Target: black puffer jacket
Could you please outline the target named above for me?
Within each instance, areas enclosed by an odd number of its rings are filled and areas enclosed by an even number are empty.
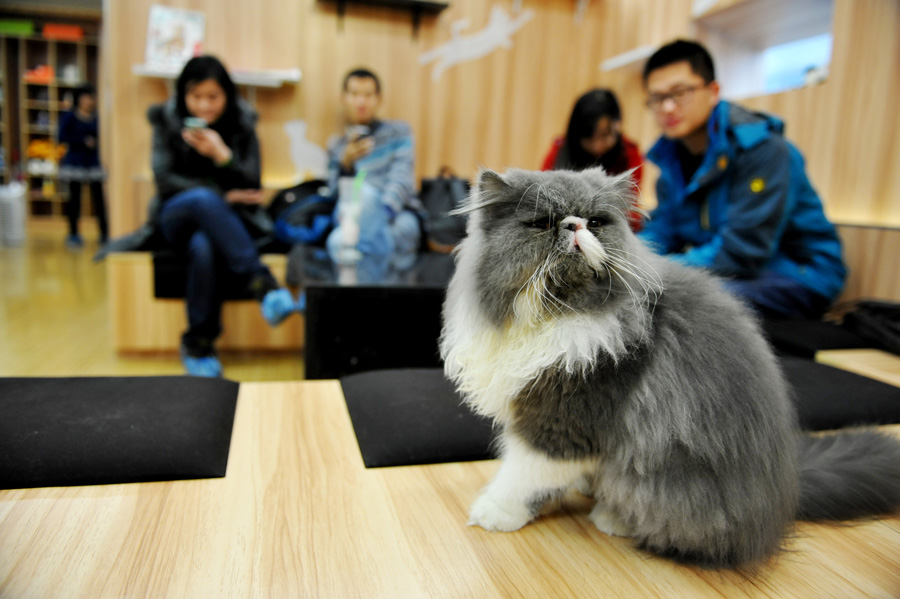
[[[220,133],[233,154],[231,163],[224,167],[218,167],[208,158],[202,156],[185,143],[181,136],[183,122],[176,114],[174,98],[164,103],[152,106],[148,111],[148,118],[153,128],[152,163],[157,193],[148,206],[147,221],[139,228],[131,233],[111,240],[102,246],[93,257],[95,262],[102,261],[110,252],[153,251],[168,247],[158,227],[158,215],[164,201],[183,190],[199,187],[208,187],[222,194],[231,189],[259,189],[261,185],[259,142],[255,132],[257,116],[254,110],[241,99],[238,104],[240,117],[234,131]],[[265,239],[254,239],[259,245],[269,242]]]
[[[259,142],[255,130],[257,116],[254,110],[242,100],[238,100],[239,117],[237,125],[231,128],[225,128],[216,123],[211,127],[218,131],[233,154],[232,160],[227,166],[217,167],[212,160],[199,154],[182,139],[183,121],[177,114],[175,100],[171,99],[164,103],[153,106],[148,110],[148,118],[153,128],[152,147],[152,165],[158,198],[163,202],[178,192],[197,187],[208,187],[222,194],[232,189],[259,189],[261,185],[261,171]]]

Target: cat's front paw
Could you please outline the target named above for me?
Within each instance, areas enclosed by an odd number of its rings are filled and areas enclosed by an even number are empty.
[[[491,531],[509,532],[517,530],[523,527],[532,519],[532,515],[528,509],[523,506],[514,504],[510,505],[501,505],[488,493],[483,493],[473,504],[470,510],[469,526],[479,526],[486,530]]]
[[[598,530],[610,536],[627,537],[632,536],[632,532],[613,512],[601,504],[597,504],[589,515],[590,519]]]

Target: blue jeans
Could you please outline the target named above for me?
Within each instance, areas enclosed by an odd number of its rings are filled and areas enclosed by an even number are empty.
[[[796,319],[819,319],[832,303],[829,299],[803,286],[795,280],[784,276],[772,274],[764,274],[754,279],[734,279],[724,281],[724,286],[728,291],[744,300],[761,315],[765,317]]]
[[[266,288],[276,286],[269,270],[261,261],[253,240],[239,217],[221,196],[209,188],[193,188],[176,194],[164,202],[159,217],[160,228],[166,240],[185,255],[187,268],[186,303],[188,328],[182,337],[182,342],[188,353],[197,357],[212,354],[214,341],[221,332],[221,309],[224,295],[223,290],[225,280],[236,275],[245,278],[249,286],[262,279]]]

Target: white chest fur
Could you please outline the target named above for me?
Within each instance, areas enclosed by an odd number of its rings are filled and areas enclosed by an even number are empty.
[[[486,321],[481,315],[474,292],[466,281],[456,278],[450,288],[441,346],[446,372],[476,412],[503,421],[508,420],[511,401],[546,368],[559,368],[573,374],[585,373],[592,368],[601,352],[615,357],[624,353],[623,330],[615,317],[572,315],[559,317],[540,322],[529,320],[515,320],[505,327],[499,328]]]

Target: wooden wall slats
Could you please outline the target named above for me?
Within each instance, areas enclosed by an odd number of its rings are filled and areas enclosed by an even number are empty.
[[[574,99],[586,89],[599,85],[614,88],[623,104],[625,131],[645,149],[657,138],[656,126],[645,108],[638,67],[601,72],[600,62],[642,45],[656,45],[692,33],[691,0],[607,0],[590,2],[581,23],[574,20],[576,0],[521,0],[522,9],[534,11],[535,17],[512,37],[512,47],[448,69],[438,81],[431,80],[433,65],[419,65],[419,55],[450,40],[452,23],[465,17],[471,22],[461,35],[471,35],[486,27],[493,5],[512,12],[514,1],[456,0],[438,16],[426,16],[414,38],[410,16],[404,11],[350,5],[340,25],[334,4],[315,0],[165,0],[167,5],[203,11],[207,14],[207,51],[220,56],[231,68],[262,69],[300,67],[304,77],[298,85],[257,92],[265,179],[288,182],[295,174],[282,124],[289,119],[305,119],[310,140],[321,146],[340,127],[339,90],[342,75],[353,66],[368,65],[381,75],[385,88],[382,116],[409,120],[416,136],[418,177],[433,175],[445,163],[463,175],[473,175],[478,166],[537,168],[553,137],[563,132]],[[788,135],[806,155],[813,182],[824,198],[829,215],[837,221],[900,227],[900,113],[895,106],[900,93],[900,5],[894,0],[835,0],[834,47],[830,79],[822,85],[744,101],[747,106],[776,113],[786,120]],[[165,84],[132,75],[132,65],[143,62],[148,8],[158,0],[104,1],[103,153],[110,174],[109,193],[113,235],[133,230],[143,219],[129,195],[135,175],[148,176],[150,132],[145,117],[147,107],[168,97]],[[653,205],[653,169],[648,169],[643,195]]]
[[[848,268],[848,275],[844,290],[839,301],[847,301],[857,299],[876,299],[900,303],[900,268],[898,268],[898,248],[900,248],[900,230],[894,229],[841,225],[838,229],[843,245],[844,258]]]

